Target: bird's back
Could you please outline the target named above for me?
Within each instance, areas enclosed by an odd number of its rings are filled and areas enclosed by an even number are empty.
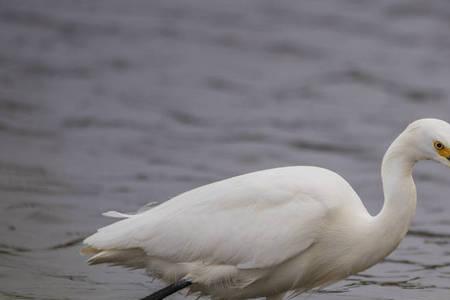
[[[189,211],[193,212],[197,209],[218,210],[230,208],[236,209],[258,203],[263,204],[280,203],[292,200],[288,198],[294,194],[303,194],[321,202],[329,208],[346,205],[358,206],[358,208],[365,209],[355,192],[346,180],[336,173],[327,169],[311,166],[294,166],[270,169],[249,173],[204,185],[181,194],[163,203],[154,209],[153,213],[184,211]]]

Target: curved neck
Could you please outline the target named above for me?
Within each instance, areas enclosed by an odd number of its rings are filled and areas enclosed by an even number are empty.
[[[383,250],[388,254],[395,249],[407,232],[411,221],[416,209],[416,190],[412,175],[412,170],[418,158],[415,153],[408,150],[412,148],[407,144],[408,138],[404,132],[393,142],[384,156],[381,170],[384,195],[384,203],[383,207],[378,215],[374,217],[374,229],[377,238],[379,238],[378,242],[382,241],[385,246]]]

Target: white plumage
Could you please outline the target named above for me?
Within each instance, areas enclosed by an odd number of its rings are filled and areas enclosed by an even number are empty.
[[[414,163],[421,159],[434,159],[449,166],[450,125],[442,120],[424,119],[412,123],[393,143],[384,157],[382,171],[385,203],[381,212],[376,216],[370,215],[355,192],[345,180],[334,172],[317,167],[301,166],[272,169],[246,174],[203,186],[184,193],[146,211],[133,215],[110,212],[106,215],[125,219],[102,228],[84,241],[88,246],[81,251],[93,255],[88,261],[93,264],[107,263],[135,268],[145,268],[149,274],[169,282],[185,279],[192,281],[191,291],[222,299],[264,297],[279,299],[288,291],[301,292],[329,284],[365,269],[378,262],[395,248],[406,233],[411,219],[415,212],[416,194],[411,175]],[[436,142],[443,144],[443,149],[437,149]]]

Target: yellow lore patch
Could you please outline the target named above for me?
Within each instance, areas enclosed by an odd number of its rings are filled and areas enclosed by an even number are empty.
[[[438,154],[448,159],[450,156],[450,148],[445,147],[445,148],[438,150],[437,149]]]

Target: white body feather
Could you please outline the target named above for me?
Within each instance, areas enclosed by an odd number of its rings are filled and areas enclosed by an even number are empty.
[[[266,170],[239,176],[200,187],[182,194],[152,209],[137,215],[118,215],[128,218],[103,228],[84,241],[94,248],[107,250],[142,249],[147,257],[145,266],[149,272],[169,281],[187,276],[198,284],[197,288],[205,292],[224,297],[223,292],[230,297],[230,289],[239,296],[248,297],[266,295],[264,289],[271,289],[266,282],[278,285],[281,280],[283,288],[294,289],[308,287],[318,279],[324,284],[346,277],[352,270],[333,272],[328,270],[322,274],[314,274],[317,279],[312,280],[312,274],[317,272],[318,264],[329,264],[326,258],[336,261],[336,254],[341,245],[342,256],[352,250],[347,239],[352,237],[346,235],[348,228],[354,226],[354,221],[370,217],[356,194],[347,182],[337,174],[325,169],[299,166]],[[341,236],[339,245],[329,245],[320,239],[327,231]],[[295,266],[284,263],[288,260],[296,261]],[[318,257],[311,254],[322,248]],[[346,266],[347,262],[343,261],[340,265]],[[275,274],[276,278],[268,279]],[[258,285],[259,280],[264,286]]]
[[[379,261],[394,249],[406,233],[410,221],[415,211],[415,189],[411,174],[413,164],[417,159],[416,152],[403,151],[413,141],[411,133],[415,130],[407,129],[393,144],[385,156],[383,164],[383,181],[386,197],[384,208],[380,214],[374,217],[370,215],[352,188],[340,175],[322,168],[302,166],[271,169],[238,176],[203,186],[179,195],[147,211],[133,215],[109,212],[109,216],[126,218],[101,229],[84,241],[88,246],[84,251],[95,255],[89,259],[90,263],[110,263],[136,268],[145,268],[151,275],[170,282],[183,278],[194,281],[190,291],[211,295],[216,298],[228,299],[233,298],[276,297],[289,290],[300,292],[329,284],[365,269]],[[400,148],[405,156],[396,156]]]

